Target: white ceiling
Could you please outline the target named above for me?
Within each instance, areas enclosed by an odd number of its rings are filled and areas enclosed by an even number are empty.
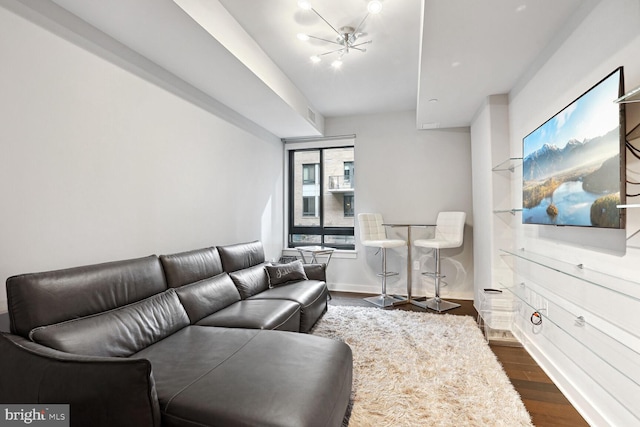
[[[418,83],[421,0],[388,0],[384,2],[382,12],[377,15],[370,15],[360,29],[369,35],[361,40],[373,40],[370,45],[365,46],[367,52],[352,51],[343,58],[343,65],[340,70],[334,70],[330,64],[337,54],[326,55],[321,63],[311,64],[310,56],[333,50],[336,46],[318,41],[300,42],[296,36],[300,32],[332,40],[336,38],[335,32],[314,13],[298,8],[296,0],[219,0],[224,6],[261,47],[301,90],[317,110],[326,117],[415,109]],[[311,0],[312,5],[335,29],[348,25],[356,28],[367,12],[367,0]]]
[[[373,41],[366,53],[352,52],[345,56],[342,68],[336,71],[329,66],[331,54],[321,64],[311,64],[309,57],[327,50],[322,42],[300,42],[295,35],[301,32],[332,39],[335,33],[312,12],[297,8],[297,0],[175,0],[47,0],[55,3],[220,102],[280,137],[320,135],[323,129],[322,118],[396,111],[416,110],[416,128],[468,126],[487,95],[507,93],[551,51],[549,47],[567,35],[585,2],[577,0],[385,0],[380,15],[370,15],[362,28]],[[247,61],[247,49],[242,57],[215,34],[215,26],[205,26],[196,15],[191,17],[175,3],[190,3],[202,8],[213,7],[211,16],[228,15],[215,7],[223,6],[230,16],[223,16],[247,34],[233,33],[244,41],[244,36],[264,51],[266,60]],[[314,8],[336,28],[346,25],[357,27],[366,13],[367,0],[310,0]],[[264,69],[276,69],[281,69],[280,76],[265,77]],[[308,108],[321,118],[315,123],[308,118]]]
[[[382,13],[368,17],[363,29],[373,41],[365,53],[354,52],[347,55],[342,68],[338,72],[331,68],[328,60],[316,65],[309,61],[309,56],[329,50],[323,42],[303,43],[294,36],[301,32],[332,39],[335,33],[312,12],[298,8],[296,0],[219,0],[222,4],[303,92],[324,117],[417,109],[417,126],[436,123],[441,127],[467,126],[487,95],[508,93],[518,79],[536,59],[580,5],[579,0],[384,0]],[[346,25],[356,27],[365,14],[368,0],[310,0],[315,9],[336,28]]]

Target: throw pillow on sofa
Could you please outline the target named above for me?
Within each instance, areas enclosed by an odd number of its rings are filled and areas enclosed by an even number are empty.
[[[269,277],[269,286],[272,287],[293,281],[308,280],[302,263],[299,259],[290,263],[274,265],[266,265],[265,268]]]

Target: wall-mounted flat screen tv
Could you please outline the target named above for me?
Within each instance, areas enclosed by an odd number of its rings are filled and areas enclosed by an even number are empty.
[[[613,102],[624,93],[623,70],[621,66],[523,139],[523,205],[522,222],[528,224],[546,224],[562,226],[574,226],[612,228],[624,228],[624,210],[615,206],[625,202],[626,180],[624,105]]]

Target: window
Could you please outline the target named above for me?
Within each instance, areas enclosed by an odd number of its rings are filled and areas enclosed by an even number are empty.
[[[302,215],[305,216],[317,216],[316,211],[316,197],[314,196],[303,196],[303,210]]]
[[[344,209],[344,216],[347,217],[353,217],[354,215],[354,207],[353,203],[354,199],[353,195],[344,195],[344,203],[343,201]]]
[[[351,186],[352,188],[353,183],[351,179],[353,175],[354,171],[354,162],[352,161],[347,161],[349,162],[344,162],[344,185],[347,186]],[[353,198],[350,199],[353,200]]]
[[[355,248],[354,233],[354,190],[353,186],[354,154],[354,146],[288,150],[289,174],[288,178],[289,204],[289,229],[288,242],[290,247],[318,244],[343,249],[351,249]]]
[[[303,184],[315,184],[316,182],[316,170],[317,164],[304,164],[302,169],[303,175]]]

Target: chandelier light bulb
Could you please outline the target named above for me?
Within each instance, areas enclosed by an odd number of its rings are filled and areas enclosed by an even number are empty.
[[[311,55],[310,59],[312,62],[313,63],[319,63],[321,60],[320,56],[316,55],[312,56]]]
[[[376,14],[381,12],[382,6],[382,5],[381,1],[377,0],[373,0],[368,3],[367,8],[368,12],[372,14]]]
[[[338,59],[339,60],[334,60],[331,65],[332,65],[333,68],[338,69],[342,66],[342,61]]]
[[[309,36],[306,34],[302,33],[298,33],[297,36],[298,39],[302,41],[307,41],[309,40]]]
[[[297,4],[299,5],[297,6],[304,10],[308,10],[312,9],[312,5],[311,5],[310,1],[306,0],[298,0]]]

